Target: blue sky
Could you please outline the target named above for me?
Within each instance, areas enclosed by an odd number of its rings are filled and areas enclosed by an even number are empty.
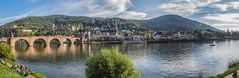
[[[9,22],[25,17],[30,16],[42,16],[58,14],[77,16],[101,17],[118,17],[128,19],[148,19],[164,15],[171,14],[175,14],[179,15],[211,25],[217,28],[225,30],[228,29],[235,30],[239,30],[239,0],[0,0],[0,25]]]

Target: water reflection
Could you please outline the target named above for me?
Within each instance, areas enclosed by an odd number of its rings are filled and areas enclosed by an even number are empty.
[[[225,41],[217,42],[217,46],[213,47],[209,46],[210,42],[197,42],[175,43],[170,43],[148,44],[136,44],[124,45],[114,44],[116,45],[108,44],[101,45],[99,44],[94,44],[90,45],[84,44],[76,46],[74,45],[67,45],[67,44],[56,47],[49,46],[43,47],[41,45],[37,45],[33,47],[24,48],[23,46],[17,46],[13,49],[18,58],[18,63],[25,64],[29,65],[30,68],[34,70],[42,73],[46,75],[50,78],[85,78],[84,70],[85,64],[85,60],[90,56],[97,53],[102,49],[107,48],[113,50],[118,50],[122,52],[128,56],[132,59],[137,68],[141,73],[143,78],[197,78],[201,74],[205,77],[219,73],[227,69],[226,66],[228,62],[232,60],[239,59],[238,54],[239,56],[239,41],[230,41]]]
[[[64,44],[63,46],[55,47],[54,48],[50,46],[47,46],[37,45],[33,47],[23,48],[26,50],[20,50],[16,49],[20,47],[17,47],[14,51],[17,57],[22,60],[28,60],[30,62],[37,62],[39,61],[52,63],[57,62],[59,62],[71,60],[76,60],[80,57],[82,58],[82,56],[86,57],[90,56],[87,54],[88,50],[86,52],[86,48],[90,47],[88,46],[84,46],[86,45],[80,46],[71,46]],[[78,55],[82,55],[80,56],[76,56]]]

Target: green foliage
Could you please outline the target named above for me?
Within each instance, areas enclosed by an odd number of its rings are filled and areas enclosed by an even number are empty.
[[[236,62],[235,61],[231,62],[228,64],[232,66],[227,66],[230,67],[228,70],[222,73],[215,76],[210,76],[210,78],[223,78],[237,71],[238,69],[239,71],[239,66],[237,60]]]
[[[98,18],[79,16],[71,16],[57,15],[54,15],[50,16],[43,16],[39,17],[35,16],[28,17],[11,22],[4,25],[0,27],[0,34],[5,37],[9,37],[11,31],[12,32],[13,32],[15,36],[25,36],[32,35],[32,33],[21,31],[24,29],[31,29],[37,35],[42,35],[53,34],[51,33],[54,23],[56,26],[65,25],[69,25],[80,28],[76,31],[78,32],[88,30],[90,30],[94,31],[95,29],[114,30],[115,28],[115,22],[117,19],[117,23],[120,30],[125,30],[125,29],[129,30],[142,31],[149,30],[147,29],[158,31],[187,31],[200,30],[211,29],[216,31],[220,31],[219,30],[208,25],[199,22],[184,18],[180,16],[174,15],[168,15],[148,20],[129,20],[117,18]],[[55,32],[59,32],[59,33],[55,35],[66,34],[59,31],[65,31],[69,29],[62,28],[64,29],[57,31],[53,31]],[[14,26],[18,26],[16,27],[14,29]],[[43,30],[39,32],[38,30]]]
[[[235,67],[239,65],[239,61],[237,60],[238,61],[233,61],[229,62],[228,67],[229,68],[231,68]],[[237,71],[233,72],[233,76],[232,74],[233,78],[235,78],[237,77]]]
[[[8,67],[0,63],[0,78],[25,78],[16,72],[14,71],[13,71]]]
[[[145,32],[144,37],[145,40],[149,40],[153,39],[153,37],[150,33],[146,33]]]
[[[15,57],[12,52],[11,48],[7,43],[1,42],[0,45],[0,59],[5,59],[7,61],[14,61],[16,60]],[[13,71],[8,67],[4,65],[0,64],[0,70],[1,68],[0,73],[0,78],[25,78],[23,77],[19,74]],[[46,77],[45,76],[38,73],[34,72],[30,70],[28,70],[29,74],[30,74],[35,77],[38,78],[48,78]]]
[[[139,73],[135,68],[133,64],[127,56],[123,55],[117,51],[113,51],[106,49],[105,49],[101,51],[102,52],[98,54],[90,57],[89,58],[86,63],[86,74],[87,78],[140,78],[140,74]]]
[[[7,43],[1,42],[0,45],[0,58],[5,59],[11,61],[15,61],[15,57],[12,52],[11,48]]]
[[[228,70],[222,73],[217,75],[218,78],[224,78],[224,77],[229,75],[230,74],[234,73],[235,71],[239,70],[239,66],[234,66],[236,67],[231,68]]]
[[[24,77],[11,69],[8,67],[0,63],[0,70],[1,68],[0,73],[0,78],[26,78]],[[36,78],[47,78],[47,77],[39,73],[34,72],[30,70],[28,70],[29,74],[30,74]]]
[[[237,59],[236,61],[232,61],[228,63],[228,68],[232,68],[239,65],[239,61]]]
[[[217,37],[223,37],[227,36],[227,33],[226,32],[222,32],[216,31],[218,32],[214,32]]]
[[[125,30],[123,29],[138,30],[142,30],[145,28],[141,27],[135,23],[127,20],[116,18],[96,18],[80,16],[71,16],[57,15],[53,15],[51,16],[38,16],[40,17],[34,16],[28,17],[17,20],[13,22],[8,23],[0,27],[0,34],[5,37],[9,37],[10,36],[10,32],[14,32],[14,36],[20,36],[39,35],[49,35],[53,34],[52,31],[53,25],[54,23],[57,28],[57,26],[66,25],[70,25],[75,27],[79,27],[79,29],[75,31],[77,31],[78,32],[87,30],[91,30],[94,31],[94,29],[100,28],[108,30],[114,30],[115,28],[115,23],[116,19],[118,21],[117,23],[120,29]],[[66,34],[68,35],[73,33],[74,32],[69,32],[69,29],[63,28],[61,30],[53,31],[58,33],[53,33],[56,35]],[[34,34],[33,33],[25,32],[21,31],[24,29],[29,29],[33,30]],[[18,27],[13,27],[16,26]]]
[[[47,77],[39,73],[34,72],[30,70],[28,70],[29,74],[30,74],[35,77],[38,78],[47,78]]]

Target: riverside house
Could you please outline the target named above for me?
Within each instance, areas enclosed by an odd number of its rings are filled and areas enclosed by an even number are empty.
[[[197,34],[193,32],[169,32],[164,31],[160,32],[155,32],[153,35],[154,40],[189,40],[196,39],[197,38]]]

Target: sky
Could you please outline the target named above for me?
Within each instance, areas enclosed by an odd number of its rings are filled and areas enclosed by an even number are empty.
[[[118,17],[126,19],[135,19],[144,20],[170,14],[175,14],[198,21],[202,22],[223,30],[239,30],[239,0],[0,0],[0,25],[19,19],[29,16],[35,16],[60,15],[78,16],[101,17],[107,17],[109,18],[114,17]]]

